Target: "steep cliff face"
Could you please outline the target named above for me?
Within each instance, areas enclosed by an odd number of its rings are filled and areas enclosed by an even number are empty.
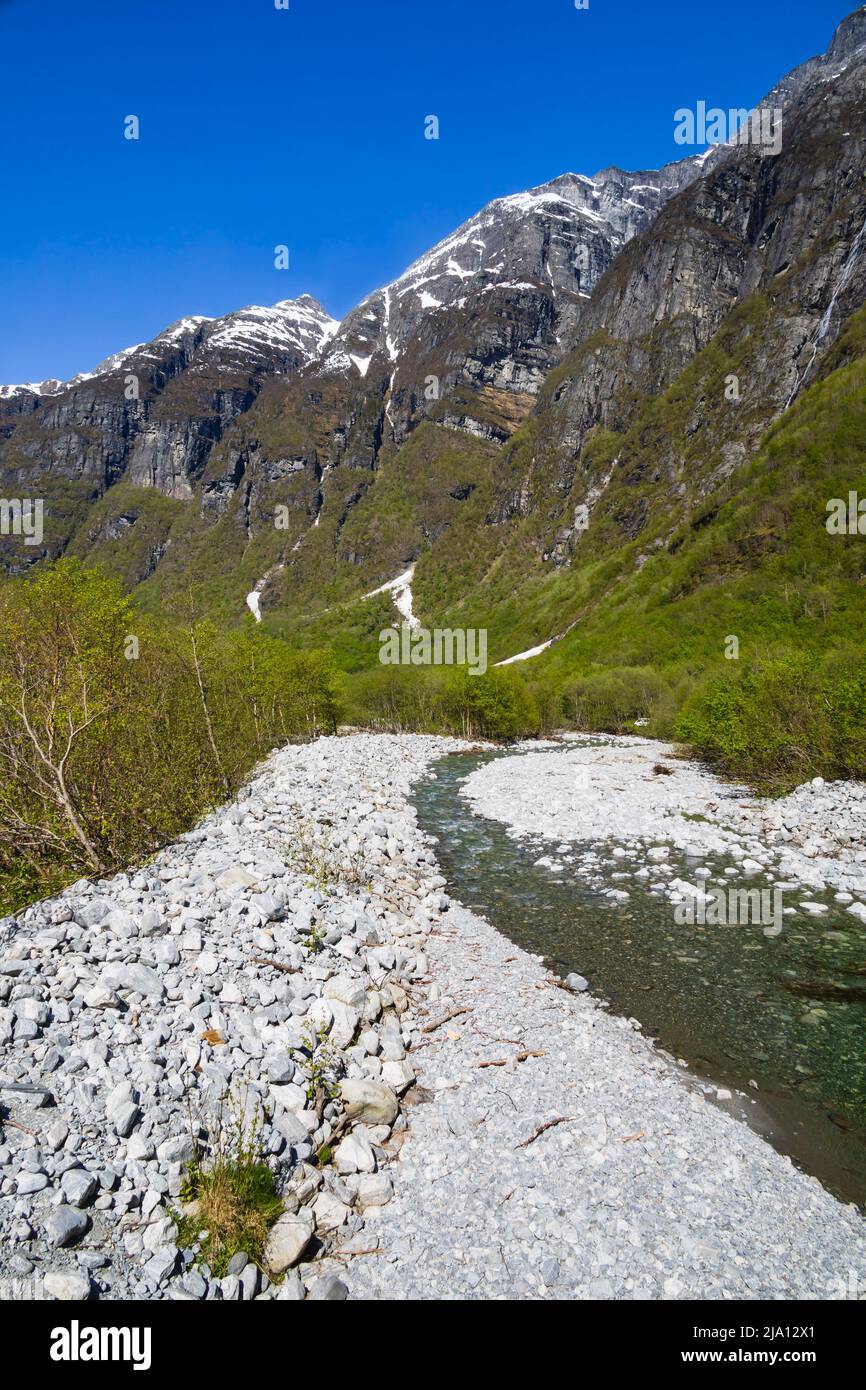
[[[766,427],[815,379],[845,320],[866,301],[866,255],[862,255],[866,222],[866,49],[861,12],[836,35],[829,60],[812,60],[771,98],[784,103],[784,129],[781,153],[770,158],[751,143],[718,150],[706,161],[707,171],[668,201],[650,228],[631,241],[613,264],[576,320],[570,353],[544,387],[531,438],[517,437],[502,462],[495,519],[532,517],[525,531],[536,553],[554,564],[570,563],[578,545],[584,553],[588,515],[616,507],[622,540],[635,539],[652,510],[643,483],[651,481],[674,526],[680,513],[748,458]],[[667,401],[670,429],[660,429],[652,406],[680,381],[683,387]],[[641,421],[653,442],[651,454],[635,436]]]

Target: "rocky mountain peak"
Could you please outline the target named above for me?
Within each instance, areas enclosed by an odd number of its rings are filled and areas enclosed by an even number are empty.
[[[309,310],[325,319],[330,318],[320,301],[310,294],[304,293],[293,300],[289,299],[277,302],[272,308],[282,310],[289,310],[300,309]]]
[[[866,46],[866,6],[862,6],[844,19],[838,26],[826,55],[829,60],[835,61],[847,58]]]
[[[119,371],[136,359],[142,367],[164,365],[167,358],[180,356],[179,366],[201,370],[210,369],[214,363],[250,373],[293,370],[317,358],[339,326],[314,297],[305,294],[294,300],[287,299],[270,306],[250,305],[219,318],[192,314],[176,320],[148,342],[138,343],[109,356],[89,371],[79,373],[67,381],[51,379],[40,382],[0,386],[0,400],[12,400],[20,396],[41,397],[54,396]]]
[[[612,166],[593,177],[568,171],[541,185],[495,199],[413,263],[392,283],[368,296],[341,324],[325,354],[322,369],[330,373],[353,371],[365,377],[375,356],[395,365],[406,346],[416,344],[421,320],[452,311],[469,313],[467,306],[485,296],[536,294],[554,301],[556,318],[568,318],[580,301],[587,300],[618,251],[649,224],[668,198],[701,173],[699,161],[688,158],[657,171],[628,173]]]
[[[269,363],[279,372],[289,367],[296,368],[318,357],[338,328],[338,324],[312,296],[304,295],[298,299],[280,301],[272,306],[247,306],[213,322],[204,335],[203,343],[205,360],[215,354],[250,365],[266,368]]]

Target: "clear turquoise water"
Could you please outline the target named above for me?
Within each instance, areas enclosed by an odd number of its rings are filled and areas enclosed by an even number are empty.
[[[560,857],[552,841],[514,841],[499,823],[474,815],[458,792],[465,777],[496,753],[448,756],[435,766],[436,778],[420,783],[414,798],[421,826],[438,839],[437,856],[454,897],[482,914],[522,948],[541,954],[561,976],[575,969],[616,1012],[636,1018],[661,1045],[713,1082],[745,1091],[750,1100],[736,1108],[774,1143],[843,1198],[866,1204],[866,1003],[795,996],[784,982],[828,983],[865,992],[866,927],[826,895],[791,893],[784,901],[793,906],[805,896],[830,905],[825,917],[785,916],[782,934],[768,938],[760,925],[705,927],[675,924],[672,905],[637,879],[612,879],[629,866],[609,856],[614,844],[574,846],[575,855],[589,848],[601,853],[603,887],[592,888],[571,863],[554,872],[533,865],[540,854]],[[669,861],[678,876],[692,880],[697,861],[679,858],[673,849]],[[630,900],[614,907],[601,894],[610,887],[627,889]],[[701,862],[716,878],[734,861],[708,859]],[[770,887],[760,876],[749,880],[749,887]]]

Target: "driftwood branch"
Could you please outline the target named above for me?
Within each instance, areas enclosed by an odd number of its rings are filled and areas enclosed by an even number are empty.
[[[254,964],[267,966],[286,973],[299,973],[299,967],[295,967],[291,965],[265,957],[260,957],[256,956],[251,958],[251,963]]]
[[[510,1058],[505,1058],[481,1061],[477,1064],[479,1068],[507,1066],[510,1061],[521,1062],[534,1057],[542,1057],[547,1055],[545,1051],[525,1050],[516,1054]]]
[[[522,1141],[515,1146],[516,1149],[526,1148],[544,1133],[551,1128],[563,1123],[572,1122],[578,1117],[566,1116],[560,1116],[547,1121],[536,1128],[528,1138]]]
[[[0,1117],[0,1128],[7,1127],[11,1127],[35,1137],[36,1131],[25,1126],[7,1117]]]
[[[434,1031],[455,1017],[471,1012],[471,1007],[458,1007],[448,1012],[441,1018],[423,1026],[420,1031],[425,1034],[430,1033]]]
[[[377,1256],[382,1254],[381,1249],[373,1247],[350,1251],[346,1250],[333,1250],[328,1253],[325,1258],[343,1261],[361,1256],[373,1255]]]

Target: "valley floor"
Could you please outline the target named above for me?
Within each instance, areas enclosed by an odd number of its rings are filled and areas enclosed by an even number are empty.
[[[362,735],[282,749],[260,768],[245,792],[137,874],[72,888],[0,925],[0,1114],[17,1122],[0,1130],[0,1296],[10,1280],[38,1280],[57,1297],[356,1298],[839,1298],[866,1275],[866,1228],[858,1211],[839,1202],[734,1117],[722,1111],[628,1020],[615,1017],[589,995],[557,988],[540,962],[442,893],[443,879],[407,798],[432,761],[462,745],[438,737]],[[205,1108],[241,1081],[250,1086],[265,1110],[264,1140],[289,1194],[290,1219],[269,1279],[243,1260],[223,1278],[194,1265],[167,1213],[179,1196],[188,1143],[186,1096]],[[355,1128],[323,1170],[307,1161],[340,1122],[338,1106],[310,1109],[296,1050],[309,1023],[327,1032],[345,1067]],[[475,775],[485,795],[508,796],[515,818],[540,789],[531,757],[500,759]],[[676,776],[651,781],[674,808]],[[582,834],[562,813],[555,838]],[[643,759],[667,752],[638,739]],[[575,760],[569,749],[537,757]]]

